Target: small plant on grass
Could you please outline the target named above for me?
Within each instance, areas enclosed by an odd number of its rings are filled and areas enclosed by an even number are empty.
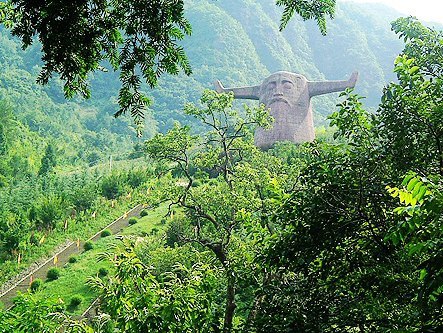
[[[54,267],[49,269],[46,276],[48,281],[52,281],[57,280],[60,276],[60,269],[56,268],[58,267]]]
[[[160,222],[163,226],[164,225],[167,223],[167,219],[166,218],[162,218]]]
[[[93,249],[94,247],[94,243],[92,241],[88,241],[86,242],[85,242],[83,247],[85,251],[88,251]]]
[[[158,228],[152,228],[151,231],[152,232],[149,234],[154,235],[158,234],[159,230]]]
[[[134,217],[133,217],[129,219],[128,222],[129,225],[133,225],[137,223],[138,221],[138,219]]]
[[[83,297],[79,295],[76,295],[72,296],[72,297],[70,301],[70,307],[75,308],[79,306],[83,301]]]
[[[148,215],[148,210],[144,209],[140,212],[140,217],[143,217]]]
[[[106,229],[102,231],[101,234],[102,239],[103,237],[107,237],[111,235],[112,235],[112,234],[111,230],[107,229]]]
[[[77,258],[76,256],[71,256],[70,258],[69,256],[68,262],[72,264],[72,263],[76,263],[78,259]]]
[[[108,269],[101,267],[103,268],[100,268],[98,273],[99,277],[103,277],[107,276],[109,272],[108,273]]]
[[[42,287],[43,283],[44,282],[40,279],[36,279],[31,283],[30,288],[31,292],[33,292],[33,293],[37,291]]]

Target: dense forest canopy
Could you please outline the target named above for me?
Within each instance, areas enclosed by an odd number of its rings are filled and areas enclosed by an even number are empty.
[[[55,256],[45,281],[37,279],[4,310],[0,310],[0,332],[224,332],[441,332],[443,328],[443,200],[442,31],[428,28],[413,18],[398,18],[384,7],[319,1],[276,1],[280,8],[268,1],[152,1],[113,1],[95,0],[78,3],[10,1],[1,3],[3,21],[29,49],[20,51],[19,43],[4,30],[0,31],[1,91],[0,118],[0,282],[4,282],[66,242],[77,243],[76,255],[60,268]],[[341,79],[357,68],[363,75],[358,87],[336,97],[316,100],[317,124],[331,125],[312,142],[302,144],[280,143],[264,152],[253,145],[254,128],[272,126],[272,119],[263,105],[234,103],[233,95],[207,90],[217,78],[231,85],[252,85],[278,69],[300,72],[310,79]],[[137,118],[148,104],[147,93],[154,99],[143,138],[136,138],[137,129],[128,117],[112,119],[113,110],[132,111]],[[105,226],[119,216],[127,223],[116,238]],[[63,99],[77,91],[89,96],[89,75],[93,94],[89,100]],[[96,317],[78,319],[91,304],[97,306]],[[129,207],[145,205],[136,218],[127,219]],[[121,72],[100,73],[101,60]],[[80,238],[98,234],[100,239],[80,245]],[[55,73],[60,73],[44,87],[33,82],[36,76],[43,84]],[[55,48],[49,48],[60,36],[71,36]],[[112,164],[111,154],[122,158],[120,167]]]

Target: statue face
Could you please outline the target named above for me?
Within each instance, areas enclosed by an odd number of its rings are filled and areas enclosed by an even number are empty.
[[[285,104],[291,108],[293,107],[299,98],[301,92],[306,84],[306,80],[303,76],[287,72],[278,72],[269,76],[263,83],[261,87],[260,101],[269,107],[276,103],[281,104],[279,105]]]

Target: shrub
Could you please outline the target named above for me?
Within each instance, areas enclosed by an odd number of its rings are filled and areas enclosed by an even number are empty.
[[[130,218],[128,221],[129,225],[133,225],[137,223],[138,221],[138,219],[134,217]]]
[[[164,225],[167,223],[167,219],[166,218],[162,218],[160,222],[163,226]]]
[[[76,256],[73,256],[69,257],[68,261],[69,263],[73,263],[77,262],[77,257]]]
[[[144,209],[140,212],[140,217],[143,217],[148,215],[148,210]]]
[[[101,192],[103,196],[110,200],[111,199],[115,199],[122,195],[125,191],[125,187],[124,180],[122,176],[117,174],[113,174],[109,176],[104,178],[103,179],[101,183]]]
[[[50,268],[47,273],[47,279],[48,281],[52,281],[57,280],[60,276],[60,269],[56,268],[58,267],[52,267],[54,268]]]
[[[159,231],[159,229],[157,228],[152,228],[151,233],[151,235],[156,235]]]
[[[85,242],[83,247],[85,251],[88,251],[93,249],[94,247],[94,243],[92,241],[88,241],[86,242]]]
[[[79,295],[76,295],[72,296],[72,297],[70,301],[70,306],[74,308],[80,305],[83,301],[83,297]]]
[[[42,229],[54,229],[57,222],[63,218],[66,209],[66,205],[62,198],[56,195],[49,195],[42,198],[34,205],[36,205],[32,210],[32,214],[30,214],[35,221],[37,228]]]
[[[107,229],[103,230],[101,233],[101,237],[107,237],[111,235],[112,235],[112,234],[111,230]]]
[[[98,274],[100,277],[104,277],[108,275],[108,269],[102,267],[101,269],[100,267]]]
[[[31,292],[35,292],[39,290],[42,286],[43,285],[43,281],[40,279],[36,279],[31,283],[30,288]]]

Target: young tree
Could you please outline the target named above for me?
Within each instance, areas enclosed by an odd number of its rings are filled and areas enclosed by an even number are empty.
[[[48,143],[45,152],[44,156],[42,158],[41,162],[41,166],[38,173],[40,175],[46,175],[52,171],[52,170],[56,165],[56,155],[54,147],[52,143]]]
[[[146,150],[151,157],[174,163],[183,174],[184,182],[172,186],[165,194],[165,199],[173,200],[171,205],[177,205],[185,209],[186,218],[177,237],[181,243],[194,243],[209,249],[218,261],[224,272],[226,287],[226,297],[222,332],[232,332],[236,306],[236,297],[242,276],[246,271],[248,246],[243,244],[245,229],[244,221],[245,215],[254,214],[258,217],[265,213],[266,206],[260,195],[272,182],[276,161],[264,161],[262,154],[253,146],[251,129],[256,126],[269,127],[271,118],[263,107],[245,109],[245,118],[240,117],[238,111],[232,110],[233,95],[220,95],[212,91],[205,91],[200,101],[207,107],[201,108],[188,104],[185,108],[185,113],[198,119],[209,129],[201,142],[189,133],[189,128],[176,126],[165,135],[159,134],[146,143]],[[196,180],[192,168],[212,174],[213,180],[199,186],[193,186]]]

